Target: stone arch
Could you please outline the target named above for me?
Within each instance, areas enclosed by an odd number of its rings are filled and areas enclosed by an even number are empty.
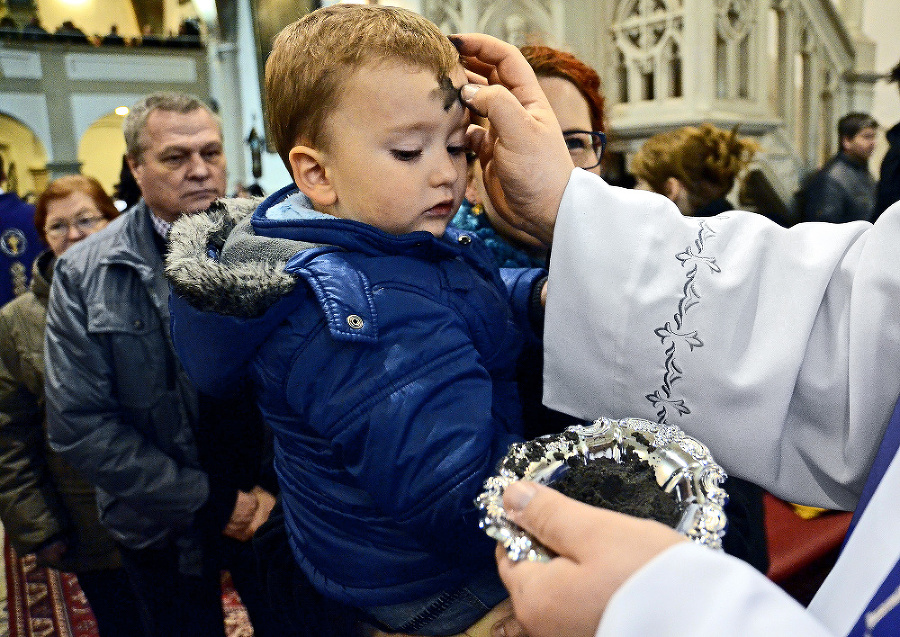
[[[122,157],[125,152],[125,142],[122,130],[123,116],[117,114],[113,111],[104,114],[96,119],[90,124],[79,138],[77,156],[81,166],[81,173],[96,178],[111,196],[115,185],[119,182],[119,177],[122,164]]]
[[[0,110],[0,152],[7,170],[14,165],[14,178],[17,183],[7,186],[9,190],[14,190],[21,196],[30,198],[39,195],[46,186],[48,154],[44,143],[33,129],[18,118]]]

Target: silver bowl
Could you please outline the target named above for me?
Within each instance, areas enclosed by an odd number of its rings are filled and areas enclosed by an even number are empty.
[[[665,492],[672,493],[682,509],[682,514],[675,530],[698,543],[720,551],[727,523],[723,508],[728,499],[726,492],[719,486],[726,477],[725,472],[714,461],[707,447],[675,426],[659,424],[636,418],[617,420],[601,418],[589,425],[568,427],[564,432],[513,445],[498,466],[498,474],[486,480],[483,493],[475,500],[481,512],[480,527],[491,537],[504,545],[511,560],[549,561],[553,554],[522,529],[508,519],[502,501],[505,488],[514,481],[527,480],[549,485],[560,478],[568,468],[567,460],[574,456],[581,456],[587,461],[603,457],[619,462],[629,459],[643,462],[654,468],[657,482]]]

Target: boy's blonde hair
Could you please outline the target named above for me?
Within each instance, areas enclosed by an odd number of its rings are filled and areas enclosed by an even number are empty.
[[[408,10],[388,6],[338,4],[314,11],[283,29],[275,39],[265,70],[266,111],[274,146],[290,172],[289,151],[299,143],[317,148],[326,148],[329,141],[324,130],[328,112],[337,106],[342,88],[352,74],[365,65],[384,62],[398,62],[433,71],[439,82],[450,74],[459,62],[458,53],[450,42],[432,22]]]

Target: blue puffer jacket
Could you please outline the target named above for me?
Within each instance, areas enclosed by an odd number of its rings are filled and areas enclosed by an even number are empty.
[[[173,228],[167,270],[174,291],[170,302],[176,348],[188,373],[203,391],[222,392],[241,376],[254,379],[260,406],[276,437],[276,463],[292,547],[299,564],[316,587],[330,597],[360,607],[402,603],[448,589],[492,565],[494,543],[479,530],[473,501],[509,445],[521,438],[521,413],[515,381],[516,362],[525,339],[537,338],[528,318],[533,286],[544,273],[538,269],[498,272],[482,242],[452,228],[440,239],[422,231],[397,237],[357,222],[322,215],[285,201],[295,190],[285,188],[264,201],[251,215],[247,202],[225,201],[204,215],[187,217]]]

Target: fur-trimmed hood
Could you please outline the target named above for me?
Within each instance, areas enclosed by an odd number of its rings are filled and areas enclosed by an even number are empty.
[[[170,308],[173,338],[187,371],[200,390],[211,395],[222,395],[230,390],[235,380],[243,375],[245,366],[261,343],[306,294],[295,275],[285,272],[285,265],[291,257],[318,244],[286,238],[258,236],[253,228],[252,221],[255,210],[264,218],[267,206],[284,194],[280,191],[267,199],[220,199],[204,212],[183,216],[171,227],[165,272],[170,284]]]
[[[251,223],[252,214],[261,203],[262,199],[218,199],[207,212],[184,216],[173,224],[169,237],[169,250],[166,260],[166,274],[174,292],[200,311],[239,317],[259,316],[296,286],[296,278],[283,270],[290,256],[315,244],[285,239],[256,236]]]
[[[396,287],[405,276],[412,287],[468,286],[456,280],[459,275],[467,280],[475,274],[458,275],[456,271],[466,264],[499,289],[508,288],[492,263],[487,247],[462,231],[450,228],[441,238],[422,231],[395,236],[358,221],[337,218],[313,210],[308,199],[292,185],[262,200],[228,199],[218,201],[207,211],[179,218],[170,231],[166,270],[172,293],[169,300],[173,338],[181,363],[201,391],[218,394],[228,390],[232,380],[240,377],[257,350],[301,303],[314,303],[333,339],[373,343],[378,342],[380,320],[373,301],[374,289],[387,282]],[[432,270],[421,268],[421,262],[450,263],[459,260],[459,264]]]
[[[297,279],[289,261],[297,261],[300,253],[315,248],[346,250],[370,255],[387,254],[404,254],[427,260],[453,258],[462,252],[456,242],[459,232],[449,228],[444,238],[436,238],[426,232],[392,235],[366,224],[314,211],[308,198],[291,185],[276,192],[265,199],[219,199],[207,212],[184,216],[174,223],[169,235],[170,246],[166,261],[166,273],[174,293],[184,299],[197,310],[241,318],[258,317],[295,288]]]

